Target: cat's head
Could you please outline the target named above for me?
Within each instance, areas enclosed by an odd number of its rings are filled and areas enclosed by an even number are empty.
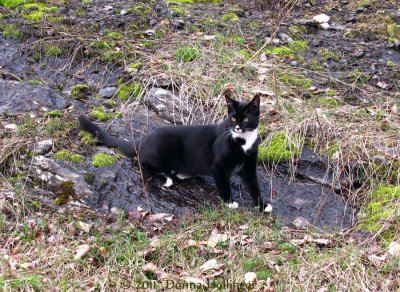
[[[235,133],[243,133],[255,130],[258,126],[259,122],[260,110],[260,95],[255,95],[251,101],[247,103],[237,101],[232,99],[227,95],[225,95],[226,102],[228,107],[228,120],[231,131]]]

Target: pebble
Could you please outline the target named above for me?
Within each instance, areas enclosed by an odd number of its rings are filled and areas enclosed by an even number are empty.
[[[298,66],[298,62],[294,60],[292,61],[291,62],[291,66],[295,66],[294,67]]]
[[[321,44],[321,40],[319,39],[314,39],[311,41],[311,45],[314,46],[319,46]]]
[[[324,23],[325,23],[329,22],[330,18],[331,17],[325,14],[318,14],[320,15],[315,15],[313,18],[313,20],[321,24]]]
[[[115,87],[105,87],[100,89],[97,95],[98,96],[102,98],[111,98],[117,92],[117,88]]]
[[[392,254],[390,255],[395,256],[400,257],[400,244],[396,242],[391,242],[388,249],[389,254]]]

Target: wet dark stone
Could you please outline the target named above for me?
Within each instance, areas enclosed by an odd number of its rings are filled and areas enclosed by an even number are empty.
[[[66,103],[65,98],[50,89],[46,87],[34,85],[29,85],[22,82],[2,80],[0,80],[0,114],[7,113],[16,113],[36,111],[41,111],[59,109],[63,109]]]

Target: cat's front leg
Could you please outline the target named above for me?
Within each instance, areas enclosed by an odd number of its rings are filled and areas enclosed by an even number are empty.
[[[260,212],[264,212],[268,213],[272,211],[272,205],[263,201],[260,190],[257,174],[257,151],[251,155],[247,157],[245,162],[242,168],[239,173],[239,175],[241,178],[242,182],[250,194],[252,198],[254,203],[258,208]]]
[[[226,173],[225,169],[219,167],[215,167],[213,170],[213,174],[214,180],[216,184],[218,192],[220,196],[226,204],[227,203],[231,203],[232,199],[231,192],[230,178],[230,174]]]

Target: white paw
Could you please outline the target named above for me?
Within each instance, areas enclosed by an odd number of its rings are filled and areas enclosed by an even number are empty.
[[[236,209],[240,206],[239,205],[237,202],[234,202],[227,204],[227,207],[231,209]]]
[[[264,213],[268,213],[272,212],[273,208],[271,204],[268,204],[264,210]]]
[[[167,179],[164,185],[162,186],[169,188],[167,187],[171,187],[173,184],[173,182],[171,178],[167,177]]]

